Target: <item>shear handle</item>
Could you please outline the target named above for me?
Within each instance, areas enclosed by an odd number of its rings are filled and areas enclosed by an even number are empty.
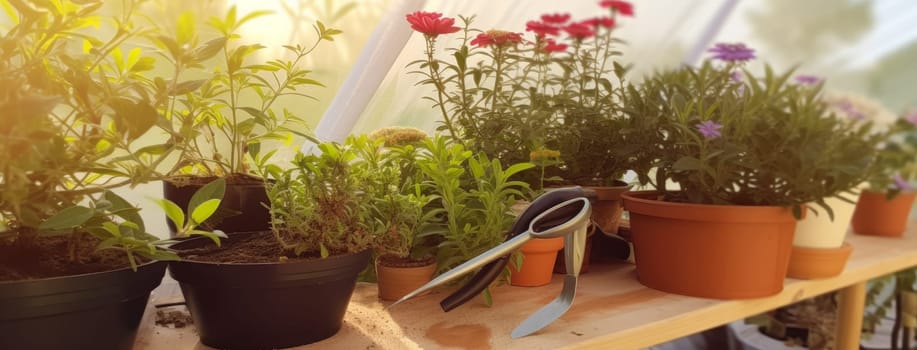
[[[507,235],[507,240],[527,231],[531,223],[539,214],[560,203],[579,197],[586,197],[593,201],[596,197],[595,192],[578,186],[556,189],[537,197],[524,212],[518,216]],[[447,312],[467,302],[482,292],[497,278],[502,274],[508,263],[511,255],[507,254],[497,258],[484,266],[463,286],[442,300],[440,304],[442,309]],[[544,218],[548,223],[551,219],[560,220],[570,214],[557,211],[555,216]],[[542,231],[543,227],[536,227],[537,231]]]

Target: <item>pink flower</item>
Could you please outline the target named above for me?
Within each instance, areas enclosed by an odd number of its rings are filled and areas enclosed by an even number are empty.
[[[568,49],[568,44],[558,43],[551,39],[547,39],[546,43],[542,49],[545,52],[551,53],[564,52]]]
[[[541,16],[542,21],[546,23],[551,24],[559,25],[567,23],[570,19],[570,14],[545,14]]]
[[[913,112],[903,118],[906,120],[906,121],[916,126],[917,126],[917,112]]]
[[[614,12],[619,13],[623,16],[628,16],[632,17],[634,14],[633,9],[633,5],[627,1],[615,0],[603,0],[598,4],[604,8],[611,8]]]
[[[598,17],[586,20],[583,22],[588,24],[595,28],[600,26],[606,28],[610,28],[614,27],[615,23],[614,19],[610,17]]]
[[[421,11],[416,11],[416,12],[406,15],[407,22],[411,24],[411,28],[426,35],[426,36],[435,37],[441,34],[447,34],[459,31],[461,28],[454,26],[454,18],[443,18],[441,13],[437,13]]]
[[[581,22],[577,23],[572,23],[562,28],[569,35],[574,38],[579,39],[583,39],[591,37],[595,35],[595,31],[593,30],[592,26],[587,23]]]
[[[491,30],[479,34],[470,43],[473,45],[480,47],[487,47],[492,45],[501,46],[506,46],[518,44],[522,41],[522,35],[523,34],[499,30]]]
[[[530,31],[535,32],[538,37],[545,37],[546,35],[555,36],[559,34],[559,28],[543,22],[534,21],[530,21],[526,23],[526,31]]]

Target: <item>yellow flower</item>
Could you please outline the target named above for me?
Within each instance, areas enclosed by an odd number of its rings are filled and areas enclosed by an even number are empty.
[[[531,162],[536,162],[540,160],[552,160],[556,159],[560,157],[560,152],[555,150],[542,149],[540,150],[532,151],[529,156]]]
[[[395,126],[391,127],[385,127],[371,132],[368,136],[370,139],[375,140],[382,139],[386,146],[399,146],[416,143],[427,138],[428,136],[425,132],[419,129],[411,127],[404,127]]]

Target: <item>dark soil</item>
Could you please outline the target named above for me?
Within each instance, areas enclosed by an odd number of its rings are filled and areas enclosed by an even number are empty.
[[[291,252],[285,251],[276,240],[270,231],[243,235],[233,235],[230,240],[224,240],[220,248],[211,244],[201,248],[183,250],[178,253],[183,259],[204,262],[235,263],[272,263],[289,261],[308,260],[319,258],[316,254],[306,254],[302,256],[296,256]]]
[[[193,320],[191,316],[187,311],[171,310],[157,310],[156,315],[155,324],[157,325],[175,328],[184,328],[185,326],[193,324]]]
[[[379,258],[379,264],[385,266],[389,267],[402,268],[406,268],[419,267],[426,266],[435,262],[435,258],[431,257],[423,260],[416,260],[409,258],[402,258],[391,256],[384,256]]]
[[[124,252],[109,249],[96,252],[95,248],[100,240],[85,234],[81,236],[76,249],[77,261],[71,261],[69,257],[69,236],[45,237],[39,237],[30,244],[25,244],[24,240],[10,241],[0,240],[0,281],[10,281],[34,279],[74,275],[114,270],[130,266],[129,262]]]

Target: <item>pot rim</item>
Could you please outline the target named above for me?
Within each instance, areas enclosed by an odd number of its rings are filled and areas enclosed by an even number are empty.
[[[141,269],[143,269],[158,263],[168,263],[168,261],[158,260],[151,260],[137,265],[137,271],[134,271],[129,265],[125,267],[116,269],[101,271],[69,275],[58,276],[42,278],[5,281],[0,281],[0,287],[7,285],[10,285],[22,283],[30,283],[49,282],[73,278],[79,278],[104,275],[105,274],[117,274],[125,272],[135,273],[139,273]]]
[[[323,258],[306,259],[281,262],[241,263],[222,262],[202,261],[182,258],[181,260],[175,261],[172,263],[190,263],[204,265],[236,267],[276,265],[281,264],[287,265],[310,262],[329,261],[333,261],[363,254],[372,249],[367,249],[362,251],[343,254],[330,255],[330,256]],[[178,246],[187,244],[188,245],[201,242],[207,242],[213,244],[209,237],[192,237],[175,243],[169,246],[169,248],[181,251],[181,248],[175,248]],[[240,235],[262,233],[271,232],[269,231],[250,231],[248,232],[234,232],[228,234],[230,238],[234,235]],[[225,249],[221,247],[219,249]]]
[[[633,214],[653,215],[657,217],[697,221],[712,221],[736,223],[740,222],[749,223],[780,222],[796,221],[790,207],[772,206],[724,205],[671,202],[647,198],[655,196],[663,192],[656,190],[648,191],[630,191],[622,194],[625,209]],[[802,218],[806,215],[806,211],[802,211]]]

